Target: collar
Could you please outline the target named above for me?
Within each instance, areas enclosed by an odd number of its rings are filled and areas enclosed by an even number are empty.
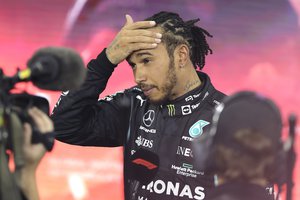
[[[202,83],[200,86],[192,90],[180,97],[172,101],[167,102],[167,103],[160,106],[161,109],[164,117],[172,117],[190,115],[195,110],[199,108],[201,103],[202,105],[215,90],[211,84],[210,80],[207,74],[206,74],[202,72],[197,72],[198,75]]]

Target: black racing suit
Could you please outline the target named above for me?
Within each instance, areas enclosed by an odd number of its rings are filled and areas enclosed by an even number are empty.
[[[221,101],[224,95],[213,87],[208,76],[200,71],[198,74],[202,82],[201,86],[174,100],[162,105],[154,105],[150,103],[139,88],[134,87],[99,100],[99,95],[105,88],[108,80],[116,66],[110,63],[107,58],[104,50],[99,56],[88,64],[88,74],[85,82],[80,89],[67,92],[63,92],[54,109],[52,116],[57,134],[56,139],[69,144],[88,146],[103,146],[107,147],[124,146],[124,183],[126,200],[133,199],[145,200],[204,199],[206,190],[213,186],[213,179],[204,175],[203,171],[197,167],[197,157],[201,157],[201,152],[193,152],[191,146],[194,139],[199,136],[209,128],[214,107]],[[158,172],[153,180],[146,186],[137,181],[128,178],[128,157],[141,148],[146,149],[159,155],[160,161]]]

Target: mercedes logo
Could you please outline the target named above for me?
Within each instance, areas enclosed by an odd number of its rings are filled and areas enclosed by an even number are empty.
[[[146,124],[144,125],[148,127],[152,125],[153,122],[155,117],[155,113],[154,110],[149,110],[144,114],[143,119],[143,123]]]

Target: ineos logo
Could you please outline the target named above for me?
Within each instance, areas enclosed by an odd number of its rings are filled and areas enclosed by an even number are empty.
[[[151,126],[153,122],[155,117],[155,113],[154,110],[149,110],[144,114],[143,119],[143,123],[148,127],[150,127]]]

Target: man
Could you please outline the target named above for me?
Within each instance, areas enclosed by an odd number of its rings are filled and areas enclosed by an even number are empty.
[[[216,109],[213,120],[210,136],[202,141],[211,147],[206,151],[210,153],[207,159],[207,167],[212,173],[216,173],[216,180],[217,188],[211,191],[207,198],[211,200],[269,200],[274,199],[272,192],[268,194],[268,186],[279,183],[279,187],[285,182],[285,166],[284,153],[281,141],[281,131],[282,127],[281,118],[279,111],[272,101],[260,95],[253,92],[240,92],[228,98],[225,98],[224,102]]]
[[[197,167],[196,157],[201,156],[201,152],[192,152],[191,147],[193,139],[199,137],[209,126],[213,109],[225,95],[213,87],[207,75],[194,69],[203,69],[205,62],[205,56],[212,51],[206,41],[206,36],[211,36],[208,32],[201,28],[194,25],[198,20],[193,20],[185,22],[176,13],[160,12],[143,21],[134,22],[130,16],[126,14],[126,23],[109,46],[100,53],[98,57],[88,64],[88,76],[80,90],[64,92],[58,102],[52,115],[57,133],[57,139],[64,142],[77,145],[92,146],[124,146],[124,171],[125,199],[142,199],[146,200],[163,199],[204,199],[206,190],[213,185],[212,177],[205,176],[203,171]],[[137,86],[107,97],[98,101],[99,94],[105,89],[108,80],[117,64],[126,59],[132,69]],[[147,150],[158,155],[160,160],[156,175],[148,185],[143,185],[143,181],[131,177],[136,171],[131,168],[130,158],[141,149]],[[145,166],[151,170],[154,165],[145,158],[136,160],[136,164]],[[147,176],[145,173],[139,176]]]

